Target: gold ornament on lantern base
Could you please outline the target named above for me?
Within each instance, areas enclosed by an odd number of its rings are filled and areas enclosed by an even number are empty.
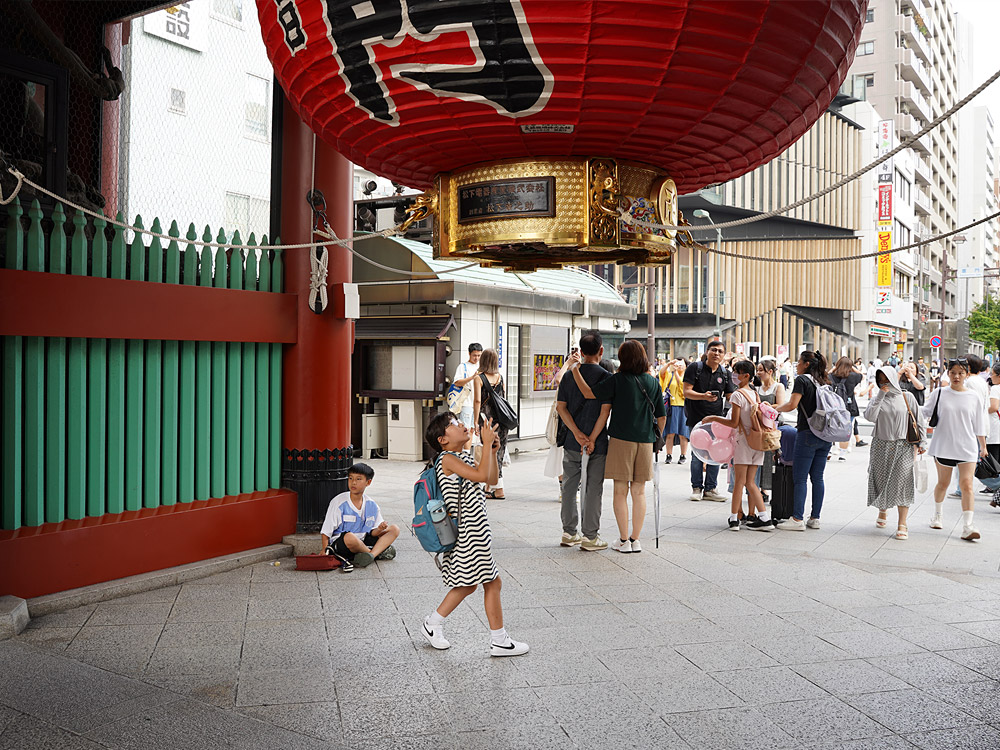
[[[641,221],[672,225],[685,223],[677,208],[677,191],[673,180],[659,169],[603,157],[492,162],[437,176],[435,190],[418,197],[408,213],[412,222],[434,214],[434,257],[468,260],[513,271],[528,271],[574,265],[613,263],[644,265],[667,265],[679,245],[692,244],[688,233],[640,228],[621,221],[620,209]]]

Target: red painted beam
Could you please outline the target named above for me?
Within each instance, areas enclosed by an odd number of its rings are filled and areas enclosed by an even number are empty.
[[[0,593],[30,598],[279,543],[282,537],[295,532],[297,517],[297,494],[287,490],[270,490],[248,494],[141,510],[0,532]]]
[[[14,270],[0,269],[0,335],[43,336],[120,339],[295,343],[297,339],[296,295],[248,291]]]

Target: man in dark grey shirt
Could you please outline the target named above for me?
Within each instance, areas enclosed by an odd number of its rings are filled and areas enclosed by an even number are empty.
[[[560,383],[557,398],[557,413],[568,430],[563,447],[563,478],[561,490],[563,532],[560,543],[564,547],[580,544],[582,549],[589,551],[601,551],[609,545],[598,536],[602,506],[604,477],[608,447],[607,422],[611,407],[596,400],[584,398],[573,377],[564,377]],[[580,352],[582,359],[580,374],[591,388],[611,374],[599,364],[603,355],[602,338],[598,332],[592,330],[580,338]],[[581,497],[582,525],[576,502],[577,491],[580,485],[584,451],[588,454],[586,485]]]

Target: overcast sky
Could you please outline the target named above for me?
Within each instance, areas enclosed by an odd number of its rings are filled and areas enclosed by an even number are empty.
[[[974,82],[969,85],[968,90],[958,90],[959,97],[963,97],[1000,68],[1000,41],[996,38],[1000,27],[1000,0],[951,0],[954,10],[972,23],[973,33],[973,76]],[[972,102],[970,106],[988,105],[995,123],[1000,119],[1000,80],[998,80]]]

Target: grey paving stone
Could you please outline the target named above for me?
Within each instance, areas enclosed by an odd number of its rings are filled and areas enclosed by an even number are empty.
[[[654,680],[637,680],[630,683],[631,690],[656,714],[667,717],[671,714],[712,709],[725,709],[744,705],[744,701],[707,674],[698,671],[684,672]],[[607,714],[600,714],[606,718],[612,718]]]
[[[713,672],[711,677],[750,705],[756,705],[819,698],[830,698],[829,693],[786,667],[772,667],[768,668],[755,668]]]
[[[16,640],[58,652],[63,651],[78,633],[80,629],[79,627],[42,627],[26,629],[16,636]]]
[[[237,711],[278,727],[326,741],[342,742],[343,736],[339,705],[336,701],[241,707]]]
[[[640,680],[659,681],[701,671],[673,648],[660,646],[616,649],[597,653],[597,657],[616,677],[624,681],[631,680]]]
[[[444,750],[463,750],[467,747],[466,742],[475,741],[468,738],[486,737],[493,738],[493,733],[477,732],[459,734],[449,733],[436,733],[413,735],[402,737],[366,735],[359,733],[352,737],[350,746],[352,750],[426,750],[430,748]]]
[[[923,648],[909,641],[871,626],[866,626],[865,630],[859,630],[827,633],[821,634],[821,638],[846,651],[854,656],[863,658],[922,652]]]
[[[638,621],[644,621],[662,624],[698,620],[703,619],[701,614],[673,598],[668,598],[653,601],[635,602],[621,602],[617,606],[626,615]]]
[[[793,664],[800,664],[829,661],[844,660],[852,658],[849,653],[814,635],[785,636],[779,639],[768,639],[765,634],[756,634],[753,645],[779,663],[784,665]]]
[[[641,582],[609,585],[605,583],[590,583],[589,586],[594,593],[610,601],[618,604],[625,603],[648,602],[659,601],[667,598],[667,594],[655,585]]]
[[[924,626],[888,628],[886,632],[893,634],[931,651],[981,647],[993,645],[991,641],[981,638],[963,630],[948,624],[933,624]]]
[[[942,600],[940,603],[906,605],[908,609],[938,622],[953,624],[957,623],[994,620],[996,616],[979,608],[965,604]]]
[[[162,602],[174,602],[180,590],[180,585],[160,587],[114,599],[114,602],[122,604],[142,604]]]
[[[731,708],[721,714],[716,710],[710,710],[670,715],[666,721],[691,747],[706,750],[727,750],[738,747],[755,749],[794,747],[796,742],[791,736],[770,720],[757,708]]]
[[[340,707],[345,743],[351,747],[369,737],[406,737],[415,735],[448,732],[453,731],[446,704],[439,695],[429,696],[391,697],[366,699],[362,695],[355,701],[340,701]]]
[[[989,646],[991,647],[964,649],[946,650],[940,652],[942,656],[983,674],[984,676],[1000,680],[1000,646]]]
[[[982,638],[988,640],[994,644],[1000,644],[1000,619],[986,621],[963,623],[956,624],[954,627]]]
[[[844,701],[896,733],[910,733],[967,726],[977,724],[978,720],[954,706],[937,699],[918,689],[912,689],[847,696]]]
[[[2,734],[6,727],[13,721],[24,715],[19,712],[9,707],[0,704],[0,734]]]
[[[153,646],[145,645],[116,646],[110,645],[83,651],[72,652],[71,657],[79,661],[120,675],[132,677],[139,677],[144,673],[153,652]]]
[[[562,655],[532,654],[530,659],[511,659],[528,684],[533,687],[607,682],[617,680],[616,675],[595,656],[588,654]]]
[[[821,608],[811,609],[802,611],[782,613],[781,617],[798,626],[807,632],[822,635],[828,633],[870,629],[870,625],[859,619],[825,605]]]
[[[690,746],[671,728],[662,719],[639,725],[601,724],[577,725],[566,727],[565,731],[574,744],[569,745],[580,750],[606,750],[610,745],[620,743],[622,747],[645,748],[655,748],[659,750],[689,750]],[[502,741],[493,747],[506,747],[501,738],[497,738]],[[531,750],[531,745],[514,745]],[[554,743],[551,747],[563,747]]]
[[[250,585],[250,596],[259,598],[276,599],[296,599],[313,597],[319,593],[318,584],[314,581],[261,581],[253,580]]]
[[[86,605],[72,609],[36,617],[32,617],[25,630],[39,628],[82,627],[96,609],[97,605]]]
[[[159,624],[165,623],[172,606],[171,602],[144,603],[140,604],[111,602],[105,602],[98,605],[96,609],[87,622],[87,627],[107,625]]]
[[[977,726],[975,727],[963,727],[959,729],[945,729],[929,732],[905,735],[905,739],[923,750],[953,750],[958,747],[964,750],[996,750],[1000,745],[1000,730],[987,726]]]
[[[676,645],[675,650],[704,671],[713,671],[760,667],[778,666],[777,662],[762,652],[739,641],[729,640],[729,641],[704,644],[692,644]]]
[[[907,683],[875,667],[863,660],[852,660],[792,665],[792,669],[803,677],[827,691],[836,695],[842,695],[904,689],[910,686]]]
[[[336,681],[336,692],[338,700],[356,700],[364,696],[383,697],[429,694],[434,693],[434,687],[425,670],[418,662],[405,663],[380,662],[376,656],[369,660],[363,661],[358,660],[348,665],[340,665],[335,669]]]
[[[983,675],[935,653],[923,653],[882,657],[866,660],[873,666],[894,675],[916,687],[925,688],[932,685],[975,682],[983,680]]]
[[[270,563],[263,563],[253,566],[245,566],[207,576],[203,578],[188,581],[183,585],[215,585],[242,584],[249,581],[254,570],[260,568],[267,568],[274,569]]]
[[[535,691],[541,704],[564,726],[581,725],[593,725],[595,716],[614,717],[619,725],[648,723],[656,720],[655,714],[636,693],[621,684],[607,683],[596,683],[587,685],[553,686],[536,688]]]
[[[102,745],[86,738],[75,735],[68,731],[31,716],[21,716],[11,721],[0,735],[0,750],[102,750]]]
[[[304,670],[314,665],[329,667],[332,663],[329,646],[325,641],[320,640],[300,641],[291,640],[284,642],[276,642],[251,645],[245,642],[241,652],[239,665],[242,672],[266,672],[274,670],[299,669]]]
[[[244,644],[252,646],[262,645],[267,646],[273,645],[278,646],[294,642],[318,642],[327,640],[327,623],[321,618],[300,618],[295,620],[258,620],[248,621],[245,626]]]
[[[238,644],[204,644],[178,647],[169,647],[157,646],[153,653],[145,670],[146,674],[164,673],[169,674],[194,674],[233,671],[239,668],[242,647]]]
[[[67,655],[87,650],[154,646],[163,628],[163,624],[139,624],[137,625],[102,626],[92,626],[88,625],[82,628],[67,648]]]
[[[306,668],[262,671],[240,672],[236,701],[237,706],[245,706],[313,702],[328,702],[336,699],[334,675],[332,669],[323,665],[316,665]]]
[[[979,719],[996,723],[997,718],[1000,714],[1000,682],[988,680],[976,682],[933,685],[923,689],[928,693],[957,707],[966,713]]]
[[[190,582],[183,584],[175,599],[176,603],[201,601],[221,602],[228,601],[242,601],[246,600],[250,592],[249,580],[244,582],[209,584],[197,582]]]
[[[807,742],[821,737],[824,742],[831,741],[842,742],[886,736],[890,734],[889,730],[860,711],[836,698],[830,696],[821,699],[787,702],[768,706],[767,710],[770,717],[799,742]]]
[[[241,599],[227,599],[216,601],[210,599],[200,600],[178,601],[174,603],[167,622],[242,622],[246,619],[248,602],[248,597]]]
[[[875,627],[888,629],[902,627],[923,626],[936,624],[934,620],[918,614],[902,606],[896,605],[859,608],[849,608],[845,610],[851,615]]]
[[[160,689],[150,689],[150,691],[137,697],[120,701],[95,711],[85,711],[78,713],[68,713],[61,716],[57,722],[60,727],[76,733],[81,734],[134,715],[150,711],[164,711],[169,704],[181,698],[176,693]]]
[[[891,735],[884,737],[849,741],[845,742],[822,742],[809,746],[814,750],[913,750],[914,746],[901,737]]]
[[[201,646],[235,644],[242,644],[244,627],[243,622],[201,623],[175,622],[167,622],[157,642],[157,648],[175,648],[191,646]]]
[[[434,697],[439,701],[448,725],[455,731],[460,732],[503,727],[519,728],[534,727],[557,727],[559,723],[546,701],[540,701],[534,690],[514,688],[515,689],[488,690],[473,692],[438,692]]]
[[[323,609],[320,597],[316,596],[304,598],[284,598],[280,599],[262,598],[252,596],[249,600],[247,619],[252,620],[315,618],[323,616]]]
[[[174,693],[187,696],[205,704],[228,708],[235,706],[236,691],[238,680],[238,671],[227,673],[222,672],[194,674],[147,674],[142,677],[144,682],[164,688]]]

